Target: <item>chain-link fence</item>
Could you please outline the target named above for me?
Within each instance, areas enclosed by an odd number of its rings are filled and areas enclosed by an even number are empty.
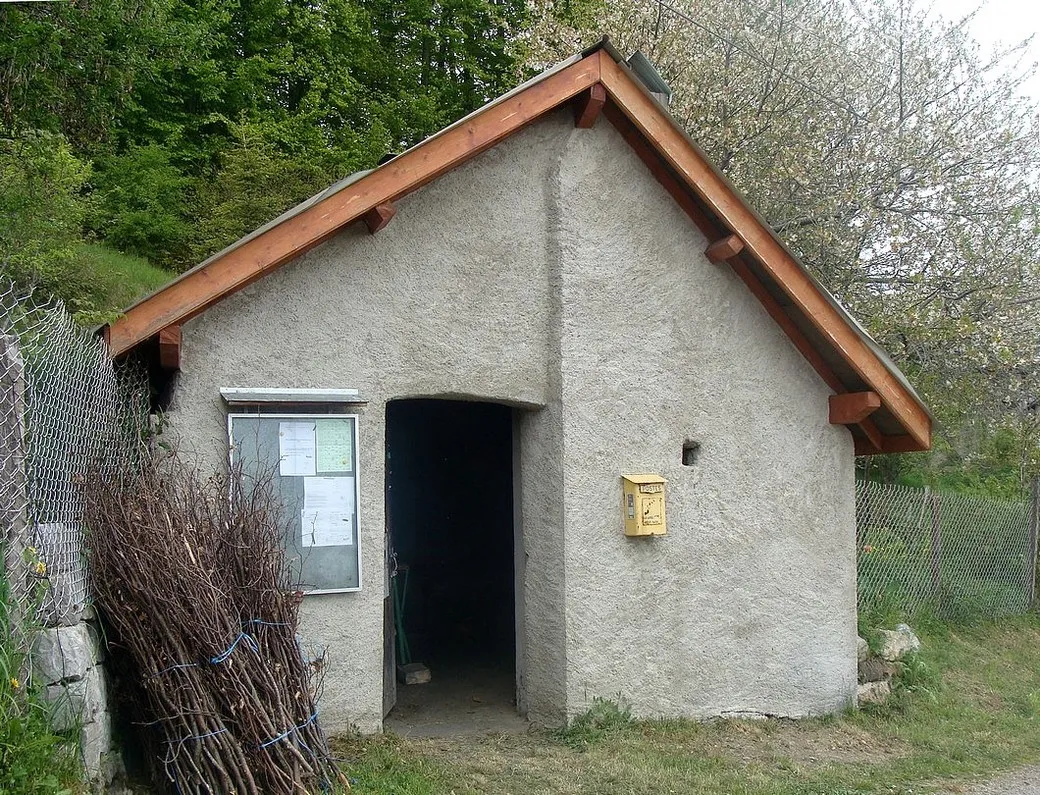
[[[27,581],[12,577],[13,589],[28,588],[34,577],[45,584],[41,618],[52,626],[78,622],[87,602],[86,573],[82,548],[83,488],[88,470],[112,471],[134,447],[147,395],[140,378],[130,379],[116,372],[102,340],[76,325],[61,305],[39,303],[8,286],[0,288],[0,516],[5,525],[8,572],[27,568]],[[19,568],[19,562],[27,560],[32,565]]]
[[[858,591],[860,611],[895,611],[911,615],[924,607],[943,617],[955,619],[973,616],[996,616],[1022,612],[1032,606],[1035,596],[1036,556],[1036,500],[1007,501],[862,481],[857,482]]]

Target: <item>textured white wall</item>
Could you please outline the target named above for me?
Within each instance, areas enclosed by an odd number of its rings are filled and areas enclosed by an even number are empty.
[[[221,467],[227,448],[220,386],[358,388],[370,401],[360,420],[362,592],[305,599],[303,634],[330,647],[331,661],[321,713],[327,727],[378,730],[381,724],[385,402],[399,397],[466,396],[525,405],[519,417],[524,621],[521,700],[537,722],[552,723],[583,709],[593,695],[624,695],[641,714],[709,715],[735,709],[796,715],[843,707],[856,687],[853,453],[848,431],[827,424],[827,389],[735,276],[703,259],[704,240],[607,123],[576,131],[569,112],[556,113],[400,202],[395,221],[373,238],[356,226],[207,311],[184,327],[183,364],[171,418],[186,447]],[[669,478],[669,536],[653,540],[625,540],[620,530],[620,473],[655,470]],[[681,446],[687,436],[703,444],[698,468],[681,467]]]
[[[593,696],[624,697],[643,715],[716,715],[730,710],[796,716],[846,707],[855,693],[856,594],[853,447],[848,430],[828,424],[828,389],[733,272],[702,257],[707,242],[610,125],[598,125],[586,135],[572,136],[561,158],[558,189],[562,208],[562,341],[566,511],[568,713],[584,711]],[[668,478],[668,536],[628,540],[620,533],[621,472],[655,472]],[[687,438],[701,443],[697,466],[682,466],[682,445]]]

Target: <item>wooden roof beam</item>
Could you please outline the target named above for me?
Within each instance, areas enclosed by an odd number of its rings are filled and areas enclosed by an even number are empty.
[[[879,394],[871,391],[849,392],[829,396],[829,420],[831,424],[851,425],[857,424],[881,407],[881,400]]]
[[[396,207],[391,203],[384,203],[373,208],[363,215],[362,219],[368,229],[369,234],[373,235],[387,226],[396,214]]]
[[[732,234],[710,244],[705,251],[705,255],[711,262],[716,264],[727,261],[738,255],[744,248],[744,243],[737,235]]]
[[[110,355],[118,356],[169,326],[179,324],[324,241],[377,206],[395,201],[474,157],[599,82],[602,58],[590,56],[567,66],[525,89],[490,105],[468,119],[449,128],[393,159],[351,186],[329,196],[274,227],[181,276],[158,293],[132,307],[109,327]]]
[[[585,129],[592,128],[601,114],[606,101],[606,91],[602,84],[596,83],[577,97],[574,101],[575,105],[575,127]]]
[[[163,370],[172,371],[179,370],[181,365],[181,343],[182,337],[180,325],[173,325],[161,330],[158,335],[159,361]]]
[[[773,282],[778,285],[805,316],[811,318],[827,342],[840,352],[860,378],[881,396],[887,408],[915,441],[918,449],[928,449],[931,444],[931,418],[916,397],[885,364],[834,305],[825,297],[808,274],[745,203],[733,187],[713,169],[704,156],[675,125],[654,99],[646,94],[632,77],[605,52],[599,51],[600,77],[610,100],[607,107],[616,106],[684,183],[690,185],[704,204],[719,220],[720,224],[740,235],[748,253],[758,261]]]

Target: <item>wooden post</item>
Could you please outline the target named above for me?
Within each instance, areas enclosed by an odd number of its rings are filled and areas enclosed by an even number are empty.
[[[936,600],[937,608],[941,603],[942,598],[941,565],[942,560],[941,515],[941,506],[939,494],[932,493],[929,500],[931,521],[931,575],[932,593]]]
[[[1025,589],[1027,605],[1033,607],[1036,601],[1036,588],[1038,541],[1038,511],[1040,511],[1040,477],[1034,475],[1031,479],[1030,497],[1027,530],[1027,549],[1025,573]]]

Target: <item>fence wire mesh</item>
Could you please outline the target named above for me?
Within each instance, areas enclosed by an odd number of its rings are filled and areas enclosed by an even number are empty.
[[[862,481],[857,482],[858,591],[860,611],[896,611],[911,615],[926,607],[940,616],[953,619],[980,615],[995,616],[1024,612],[1032,605],[1035,591],[1036,550],[1035,523],[1029,520],[1035,509],[1031,501],[1007,501]]]
[[[5,521],[8,571],[26,557],[24,549],[34,547],[40,566],[37,571],[27,571],[28,579],[11,578],[13,589],[26,591],[34,575],[47,586],[42,591],[41,619],[52,625],[76,623],[87,604],[87,577],[82,548],[83,526],[83,489],[86,473],[92,469],[112,475],[134,450],[146,408],[147,393],[143,379],[137,374],[116,372],[102,340],[75,324],[62,305],[39,302],[9,286],[0,287],[0,448],[4,461],[0,474],[0,510]]]

